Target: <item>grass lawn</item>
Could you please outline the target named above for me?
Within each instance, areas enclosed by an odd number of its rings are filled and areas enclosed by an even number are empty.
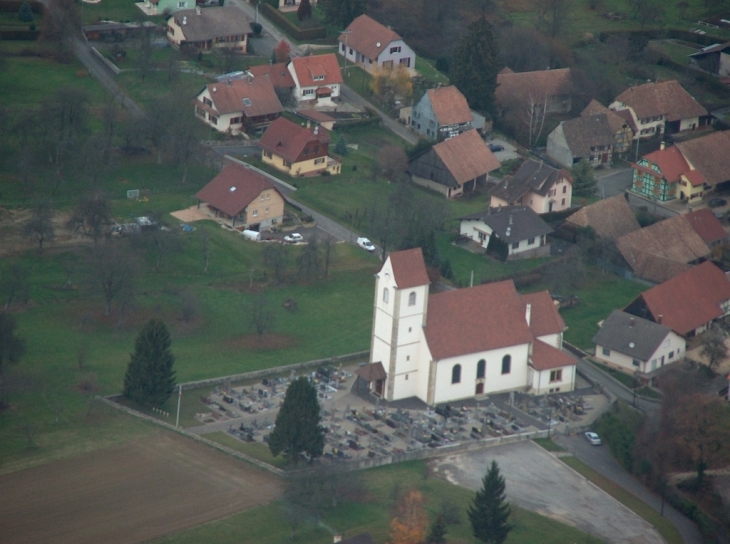
[[[160,543],[181,544],[202,542],[274,544],[288,542],[305,542],[315,544],[326,544],[332,542],[332,535],[326,528],[331,528],[347,538],[366,532],[370,533],[376,542],[386,542],[389,534],[390,513],[395,495],[409,489],[419,489],[424,496],[426,509],[431,519],[444,503],[456,505],[459,510],[461,523],[448,526],[447,540],[452,544],[474,542],[470,524],[466,515],[466,509],[474,494],[468,490],[437,479],[424,479],[425,467],[423,462],[410,462],[364,471],[362,477],[370,494],[361,502],[342,501],[337,508],[326,513],[323,518],[323,526],[310,521],[301,525],[292,538],[290,526],[283,520],[282,510],[278,502],[239,514],[159,540]],[[535,513],[512,506],[511,522],[515,525],[506,542],[510,544],[559,544],[568,542],[597,543],[601,541],[578,530]]]
[[[616,379],[624,385],[629,388],[633,388],[637,386],[638,382],[630,375],[615,369],[611,368],[606,365],[592,360],[591,363],[602,371],[610,375]]]
[[[224,432],[218,432],[204,435],[207,438],[235,450],[265,462],[276,467],[283,468],[287,466],[289,462],[281,456],[274,457],[266,445],[259,443],[246,443]]]
[[[149,73],[143,81],[138,72],[133,71],[123,72],[115,79],[135,101],[142,106],[146,106],[151,101],[165,95],[170,94],[189,97],[193,99],[210,80],[206,76],[188,73],[177,73],[177,81],[169,82],[168,74],[163,68]],[[191,116],[193,110],[191,105]]]
[[[564,448],[557,444],[551,439],[547,438],[539,438],[537,439],[533,439],[533,443],[534,442],[548,451],[553,452],[562,452],[566,451]]]
[[[26,22],[19,20],[17,11],[2,11],[0,14],[0,27],[14,27],[22,29],[28,29],[32,25],[39,26],[41,19],[41,15],[37,13],[32,13],[33,21]]]
[[[449,78],[435,68],[432,61],[423,57],[417,56],[415,66],[416,71],[424,77],[439,84],[448,85],[449,83]]]
[[[650,42],[650,47],[655,50],[660,52],[670,57],[674,61],[680,64],[689,64],[689,55],[696,52],[701,48],[698,44],[696,47],[691,47],[673,42],[668,40],[656,40]]]
[[[92,24],[97,23],[101,20],[110,20],[116,22],[128,22],[149,20],[155,22],[161,20],[162,16],[150,17],[144,14],[135,4],[134,0],[102,0],[98,4],[81,3],[81,12],[83,24]]]
[[[575,306],[561,310],[561,314],[569,328],[565,335],[566,341],[588,351],[593,347],[591,340],[599,328],[597,323],[606,318],[614,308],[622,308],[649,287],[640,283],[620,278],[613,275],[596,270],[592,270],[590,279],[585,286],[575,293],[579,298],[579,303]]]
[[[643,518],[657,529],[669,544],[681,544],[683,540],[681,535],[671,522],[643,501],[594,470],[576,458],[568,456],[559,458],[565,463]]]

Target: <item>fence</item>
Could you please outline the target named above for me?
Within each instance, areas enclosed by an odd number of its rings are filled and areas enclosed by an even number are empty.
[[[265,3],[259,3],[259,8],[265,16],[295,39],[299,41],[306,40],[313,40],[327,38],[327,31],[325,27],[319,27],[304,29],[298,27],[290,21],[279,11],[270,5]]]
[[[115,75],[119,75],[121,71],[118,67],[98,51],[95,47],[91,47],[91,51],[97,58],[101,60],[104,65]]]

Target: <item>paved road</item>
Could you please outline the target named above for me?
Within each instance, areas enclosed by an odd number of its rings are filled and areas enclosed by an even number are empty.
[[[633,169],[629,168],[614,170],[598,178],[596,190],[597,195],[603,198],[608,198],[622,194],[631,187],[633,175]]]
[[[630,404],[634,404],[634,397],[633,392],[621,385],[590,363],[584,360],[579,360],[578,364],[578,368],[582,373],[595,382],[599,382],[608,391],[618,398]],[[635,405],[641,412],[648,413],[657,410],[661,405],[657,402],[652,402],[637,397],[635,400]]]
[[[381,118],[384,125],[390,130],[410,144],[415,145],[418,141],[419,137],[399,122],[394,120],[371,103],[362,97],[346,85],[342,83],[341,88],[343,97],[348,101],[363,107],[367,107],[377,112]]]
[[[648,489],[621,467],[617,460],[611,454],[609,448],[605,446],[597,447],[590,445],[581,435],[569,437],[569,436],[558,435],[554,440],[576,457],[601,474],[647,503],[658,512],[661,512],[662,501],[660,497]],[[664,516],[674,524],[681,534],[685,544],[699,544],[703,542],[699,531],[693,522],[665,503],[664,508]]]

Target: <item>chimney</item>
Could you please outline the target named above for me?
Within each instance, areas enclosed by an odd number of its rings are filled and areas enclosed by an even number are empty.
[[[196,5],[195,9],[196,15],[200,16],[202,12],[201,7],[198,5]]]
[[[184,15],[182,22],[183,25],[186,25],[187,21],[187,17],[185,16]]]
[[[528,303],[526,305],[526,310],[525,315],[528,326],[531,324],[531,305],[532,304]]]
[[[665,141],[662,140],[660,143],[660,150],[664,150],[666,146]]]
[[[307,120],[306,123],[306,128],[309,129],[311,128],[311,125],[310,120]]]
[[[511,213],[509,216],[509,225],[512,225],[513,223],[513,216]]]
[[[657,317],[657,322],[658,324],[662,324],[663,322],[663,315],[661,314],[660,313]]]
[[[629,327],[631,327],[633,328],[635,324],[635,319],[634,317],[630,317],[629,322]]]
[[[319,126],[317,125],[315,125],[314,130],[314,135],[318,135],[318,130]]]

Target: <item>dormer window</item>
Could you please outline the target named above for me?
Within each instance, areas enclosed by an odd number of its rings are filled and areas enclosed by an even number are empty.
[[[252,104],[251,100],[248,98],[243,98],[243,102],[244,106],[251,106]]]
[[[324,80],[324,75],[315,75],[314,77],[313,75],[313,80],[316,81],[320,81]]]

